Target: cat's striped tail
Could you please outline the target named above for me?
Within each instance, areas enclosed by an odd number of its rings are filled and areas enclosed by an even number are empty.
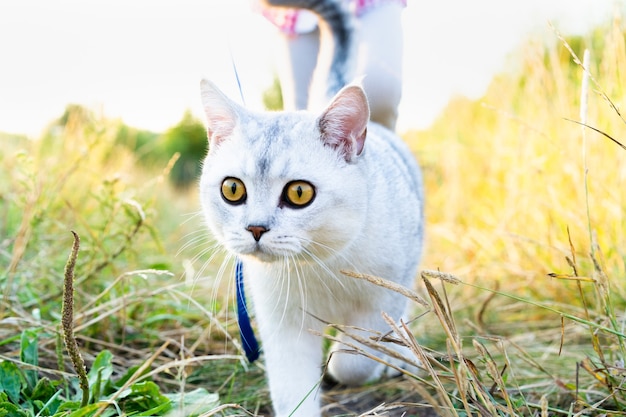
[[[351,81],[353,77],[350,66],[352,61],[351,56],[353,54],[354,28],[353,16],[341,0],[261,0],[266,6],[277,7],[285,7],[310,10],[320,18],[320,53],[310,93],[311,100],[325,102]],[[322,103],[313,103],[317,106]]]

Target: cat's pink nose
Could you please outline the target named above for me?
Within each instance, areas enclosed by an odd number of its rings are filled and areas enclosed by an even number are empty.
[[[254,237],[255,241],[259,241],[263,233],[268,232],[266,231],[270,230],[263,226],[249,226],[245,229],[252,233],[253,237]]]

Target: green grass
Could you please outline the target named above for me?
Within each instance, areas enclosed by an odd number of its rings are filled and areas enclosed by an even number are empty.
[[[168,397],[183,390],[193,398],[196,387],[185,387],[186,368],[203,363],[195,358],[224,349],[217,336],[208,337],[206,329],[221,319],[219,307],[204,300],[196,303],[204,309],[194,308],[194,297],[209,285],[200,278],[190,286],[183,273],[183,260],[192,256],[182,251],[179,258],[175,255],[189,233],[198,227],[184,221],[196,211],[187,195],[172,190],[167,179],[168,164],[149,170],[136,169],[136,156],[115,141],[116,125],[105,120],[85,120],[81,116],[54,127],[38,141],[7,139],[0,161],[3,173],[0,178],[0,280],[2,291],[0,307],[0,361],[3,371],[0,386],[0,415],[48,415],[59,414],[86,415],[140,412],[160,414],[184,402]],[[71,231],[76,231],[81,241],[75,269],[74,330],[92,382],[88,407],[82,407],[75,371],[63,346],[60,327],[64,270],[72,245]],[[108,352],[103,387],[94,386],[93,373],[103,352]],[[153,375],[134,372],[144,364],[161,371]],[[236,364],[239,358],[227,354],[210,358]],[[127,391],[136,389],[138,398],[136,402]],[[209,405],[215,406],[215,398],[205,395]]]
[[[363,413],[384,404],[377,412],[441,415],[626,415],[625,359],[626,195],[626,151],[607,136],[626,144],[626,124],[618,109],[626,107],[626,53],[622,23],[618,20],[581,38],[567,39],[574,53],[582,58],[584,47],[591,50],[591,82],[586,105],[587,123],[606,136],[569,120],[580,120],[582,71],[556,33],[548,41],[528,41],[514,58],[511,71],[496,77],[484,97],[476,102],[455,99],[429,130],[404,134],[424,169],[426,187],[427,247],[422,265],[425,270],[416,287],[430,306],[415,305],[415,320],[395,333],[425,365],[425,372],[356,389],[332,387],[323,392],[331,414]],[[68,118],[37,140],[2,136],[0,171],[0,416],[95,415],[161,415],[172,410],[195,415],[268,414],[269,401],[261,364],[247,365],[241,355],[231,304],[233,282],[219,272],[220,261],[212,260],[195,190],[176,190],[167,180],[174,160],[137,165],[139,156],[117,142],[118,127],[111,121],[90,118],[81,113]],[[89,398],[85,406],[76,371],[62,341],[61,318],[64,271],[73,243],[72,230],[82,239],[75,266],[73,331],[87,368]]]

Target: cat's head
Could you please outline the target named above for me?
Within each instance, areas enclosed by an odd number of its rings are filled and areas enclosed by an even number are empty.
[[[318,260],[340,255],[342,250],[353,241],[364,225],[367,185],[360,157],[364,149],[369,110],[364,92],[357,86],[348,86],[341,91],[319,115],[303,112],[252,112],[230,100],[211,82],[203,81],[201,85],[203,103],[207,119],[209,142],[209,152],[204,163],[201,179],[201,202],[209,228],[219,243],[239,257],[253,257],[266,263],[287,257],[297,261]]]

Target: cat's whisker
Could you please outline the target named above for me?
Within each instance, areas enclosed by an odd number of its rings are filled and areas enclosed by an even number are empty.
[[[193,220],[194,220],[199,217],[199,218],[203,219],[203,214],[202,210],[197,210],[192,212],[183,214],[182,217],[186,217],[182,223],[184,225]]]
[[[188,261],[192,264],[198,262],[201,258],[210,253],[210,255],[208,259],[204,261],[200,269],[193,271],[193,276],[189,277],[194,282],[202,278],[208,268],[212,263],[213,259],[220,253],[221,249],[216,244],[211,246],[203,246],[203,249],[192,258]]]
[[[190,293],[193,294],[200,275],[207,269],[216,253],[217,243],[212,240],[209,233],[205,230],[199,229],[185,235],[180,239],[187,241],[177,250],[176,257],[181,256],[185,251],[190,250],[201,249],[190,259],[183,260],[184,270],[181,278],[188,284],[191,284]],[[204,261],[199,271],[192,266],[208,253],[211,254],[208,260]],[[191,218],[197,217],[198,213],[195,213]],[[210,242],[210,246],[206,244]]]
[[[329,277],[333,279],[339,283],[343,288],[343,283],[339,279],[335,273],[325,264],[325,262],[309,251],[305,249],[302,251],[315,262],[315,266],[318,266],[312,268],[312,272],[314,272],[319,281],[324,287],[328,292],[331,296],[333,292],[326,282]]]
[[[319,279],[319,280],[332,295],[332,290],[328,286],[325,281],[330,278],[337,282],[342,288],[345,288],[343,281],[336,272],[330,269],[324,260],[319,257],[309,249],[303,247],[303,252],[314,261],[319,268],[314,268],[317,272],[316,275]],[[311,241],[312,244],[316,242]],[[325,272],[326,274],[321,273]],[[318,270],[321,269],[321,271]]]
[[[199,237],[191,242],[187,243],[184,247],[180,249],[176,255],[177,257],[182,255],[183,251],[191,250],[195,251],[196,249],[200,249],[196,254],[191,257],[191,262],[197,262],[204,256],[208,253],[213,252],[220,246],[208,238],[203,237]]]
[[[269,313],[273,316],[280,316],[279,320],[277,320],[274,333],[268,336],[272,339],[279,337],[279,330],[283,324],[286,316],[286,303],[285,299],[288,300],[289,282],[288,272],[289,267],[287,258],[279,258],[269,269],[271,278],[269,282],[265,284],[270,286],[266,299],[262,300],[263,303],[273,306]],[[277,310],[282,307],[282,311]],[[284,290],[286,286],[288,290]]]
[[[211,253],[208,259],[203,262],[201,266],[198,270],[191,271],[192,276],[188,278],[191,282],[192,286],[190,291],[193,293],[197,284],[201,279],[205,278],[205,272],[211,265],[214,258],[219,252],[221,250],[217,250],[214,248],[206,248],[193,258],[189,263],[192,264],[207,253]],[[185,271],[185,275],[190,272]]]
[[[278,328],[280,328],[284,321],[288,310],[287,306],[290,305],[290,298],[292,286],[291,269],[289,263],[289,258],[283,257],[280,280],[281,278],[281,292],[279,298],[281,301],[283,307],[279,324]],[[282,297],[283,293],[284,289],[284,303]]]
[[[209,262],[211,262],[215,257],[221,253],[228,253],[222,249],[218,244],[212,241],[207,241],[211,243],[210,245],[201,244],[197,246],[203,249],[194,256],[191,260],[192,262],[196,262],[209,253],[210,253]]]
[[[205,270],[213,263],[214,258],[218,255],[223,255],[222,261],[216,272],[213,276],[213,280],[211,284],[211,293],[209,297],[209,305],[213,307],[222,304],[228,307],[229,303],[219,303],[218,300],[226,299],[229,300],[232,295],[231,285],[227,285],[226,295],[220,293],[220,289],[222,288],[222,282],[230,264],[232,270],[234,256],[219,246],[216,251],[215,249],[208,260],[204,262],[202,266],[196,274],[195,281],[199,280],[200,276],[204,275]],[[215,316],[219,316],[223,313],[225,317],[222,321],[225,323],[229,323],[229,308],[227,307],[220,310],[216,310],[211,312]],[[224,339],[224,350],[228,348],[229,339]],[[211,329],[209,329],[208,336],[210,339],[211,333]]]
[[[218,294],[219,288],[221,288],[221,282],[224,278],[224,274],[228,271],[226,277],[228,284],[226,287],[226,299],[231,300],[236,299],[236,289],[235,270],[236,256],[229,252],[225,251],[226,255],[223,260],[218,273],[219,278],[214,288],[215,298]],[[238,317],[236,312],[232,313],[232,309],[228,308],[231,303],[225,303],[224,309],[225,321],[227,324],[230,320],[230,313],[234,314],[235,317]],[[226,339],[224,342],[226,349],[228,341]],[[217,305],[216,300],[213,305]]]
[[[300,262],[295,259],[298,255],[291,255],[290,257],[294,266],[294,270],[296,275],[300,297],[301,310],[301,314],[300,337],[304,329],[305,331],[305,323],[307,315],[308,309],[308,300],[309,296],[307,292],[307,282],[301,269],[302,267]]]
[[[347,257],[340,251],[332,247],[321,242],[310,239],[307,239],[306,242],[311,245],[320,248],[325,251],[329,256],[327,257],[332,257],[336,256],[344,262],[350,265],[350,267],[355,268],[357,267],[353,264],[352,260]]]
[[[177,257],[183,252],[193,247],[203,245],[204,243],[214,241],[211,237],[206,231],[202,230],[196,230],[189,233],[182,237],[180,240],[186,243],[182,244],[176,254]]]

